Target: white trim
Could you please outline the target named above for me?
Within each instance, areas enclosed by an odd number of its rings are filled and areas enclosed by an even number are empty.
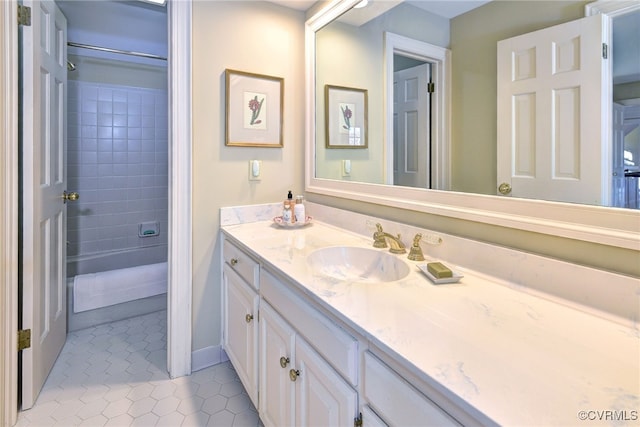
[[[307,96],[306,125],[306,139],[305,188],[307,192],[405,209],[429,214],[442,215],[454,218],[601,244],[630,249],[640,250],[640,211],[636,210],[512,198],[474,194],[419,189],[323,179],[315,177],[315,31],[319,29],[318,22],[325,24],[339,15],[334,13],[335,5],[333,9],[321,11],[306,22],[306,92]],[[344,0],[341,4],[353,4],[354,0]]]
[[[597,14],[604,14],[611,18],[626,14],[640,9],[640,4],[637,0],[627,1],[598,0],[585,5],[585,16],[589,16]]]
[[[215,346],[211,346],[196,350],[192,352],[192,371],[194,372],[229,360],[227,355],[221,344]]]
[[[191,374],[192,310],[192,234],[191,196],[192,192],[191,161],[192,150],[191,129],[191,34],[192,0],[173,0],[168,3],[169,27],[169,90],[170,118],[169,129],[171,141],[170,158],[169,203],[170,207],[169,226],[169,253],[168,328],[167,368],[172,378]]]
[[[18,296],[18,175],[18,56],[17,1],[0,2],[0,21],[2,30],[0,34],[0,56],[5,61],[0,71],[0,237],[0,281],[3,285],[0,290],[0,314],[2,329],[0,329],[0,345],[3,350],[0,354],[0,396],[0,424],[4,426],[13,426],[17,420],[17,377],[18,355],[17,346]]]
[[[385,113],[386,153],[393,153],[394,133],[393,126],[387,125],[393,122],[393,108],[394,100],[393,95],[394,53],[431,63],[433,67],[432,78],[436,88],[434,105],[432,111],[432,134],[434,143],[433,148],[434,159],[432,176],[434,180],[432,187],[443,190],[450,189],[450,143],[449,139],[450,131],[449,125],[450,99],[450,50],[392,33],[384,32],[385,92],[384,96],[386,109]],[[386,170],[385,174],[387,184],[393,184],[393,154],[386,156]]]

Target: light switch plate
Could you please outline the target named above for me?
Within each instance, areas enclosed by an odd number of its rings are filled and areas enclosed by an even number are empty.
[[[260,160],[250,160],[249,163],[249,169],[248,171],[249,175],[249,180],[252,181],[257,181],[261,180],[262,166],[262,161]]]
[[[351,173],[351,169],[352,165],[351,160],[342,160],[342,176],[345,177],[349,177]]]

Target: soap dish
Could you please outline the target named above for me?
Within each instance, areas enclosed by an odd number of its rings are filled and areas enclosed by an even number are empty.
[[[283,217],[281,216],[277,216],[273,218],[274,225],[275,224],[280,227],[287,228],[300,228],[306,226],[310,224],[312,220],[312,216],[306,216],[306,220],[304,223],[298,222],[292,223],[283,221]]]
[[[422,264],[417,266],[433,283],[438,284],[457,283],[460,279],[465,277],[457,271],[451,268],[453,276],[444,278],[437,278],[428,271],[427,264]]]

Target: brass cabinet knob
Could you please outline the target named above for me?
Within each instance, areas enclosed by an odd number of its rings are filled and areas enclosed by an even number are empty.
[[[245,317],[245,319],[246,323],[250,323],[253,319],[255,317],[251,314],[247,314]]]
[[[238,259],[232,258],[230,261],[231,266],[235,266],[238,262]]]
[[[503,195],[507,195],[507,194],[511,193],[512,189],[511,185],[508,183],[501,183],[498,188],[499,193]]]
[[[76,192],[71,192],[67,193],[66,189],[63,193],[62,197],[63,199],[63,203],[65,203],[68,201],[77,201],[79,198],[79,194]]]
[[[280,361],[280,365],[282,368],[286,368],[290,361],[290,359],[286,357],[281,357],[279,361]]]
[[[300,371],[298,370],[291,369],[289,372],[289,376],[291,381],[294,382],[296,381],[298,376],[300,376]]]

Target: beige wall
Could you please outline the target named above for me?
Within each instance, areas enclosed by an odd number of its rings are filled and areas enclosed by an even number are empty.
[[[304,112],[304,13],[284,8],[264,1],[246,2],[206,2],[194,1],[193,6],[193,258],[193,336],[193,350],[221,344],[220,268],[219,207],[272,202],[286,198],[287,190],[292,189],[294,194],[303,192]],[[224,72],[226,68],[280,77],[284,77],[284,148],[271,148],[225,147],[224,142]],[[262,181],[248,182],[248,162],[252,159],[263,160]]]
[[[352,161],[352,173],[348,180],[380,183],[384,182],[384,154],[383,88],[382,67],[377,65],[382,64],[382,39],[373,38],[370,33],[352,25],[335,22],[319,30],[316,40],[316,95],[316,139],[318,143],[316,147],[316,176],[329,179],[342,179],[341,163],[343,159]],[[327,149],[325,144],[326,138],[325,125],[325,84],[366,90],[368,99],[367,117],[368,147],[360,149]]]
[[[316,40],[317,73],[316,90],[319,95],[316,99],[316,114],[318,126],[316,132],[317,139],[320,143],[316,145],[316,176],[322,178],[373,183],[384,183],[385,141],[385,115],[384,94],[386,84],[384,80],[384,35],[385,31],[422,41],[438,46],[449,47],[449,20],[407,4],[400,4],[379,17],[359,27],[341,22],[333,22],[319,31]],[[325,114],[324,91],[325,84],[365,89],[368,91],[368,149],[325,149]],[[352,171],[350,177],[342,178],[341,162],[344,158],[352,161]]]

